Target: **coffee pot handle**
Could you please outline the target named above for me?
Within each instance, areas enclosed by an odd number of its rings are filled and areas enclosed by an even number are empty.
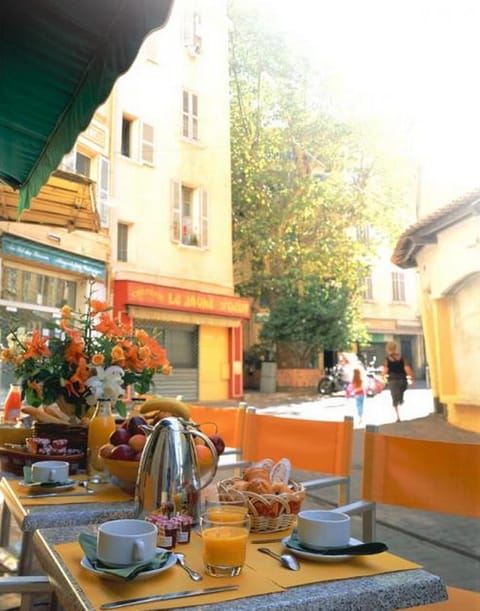
[[[193,428],[188,431],[193,437],[197,437],[201,438],[210,451],[212,455],[212,462],[211,466],[207,471],[203,473],[199,473],[200,485],[200,489],[202,489],[210,484],[213,480],[216,474],[218,465],[218,454],[214,445],[207,435],[206,435],[197,429]]]

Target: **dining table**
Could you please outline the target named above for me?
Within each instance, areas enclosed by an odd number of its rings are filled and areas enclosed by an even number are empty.
[[[62,607],[71,611],[98,611],[104,605],[115,601],[159,594],[168,594],[221,586],[237,586],[234,590],[142,604],[129,604],[123,608],[129,611],[159,611],[163,609],[183,609],[217,611],[287,610],[360,611],[399,609],[439,602],[448,598],[443,580],[416,564],[386,551],[370,556],[345,556],[334,559],[299,557],[300,569],[292,572],[275,559],[258,551],[263,546],[281,554],[291,532],[287,531],[268,533],[250,533],[244,568],[238,577],[212,577],[203,570],[201,535],[194,529],[188,543],[176,545],[172,552],[182,552],[188,565],[203,575],[203,580],[194,582],[177,562],[169,562],[164,570],[150,571],[129,581],[110,575],[105,575],[86,564],[86,557],[79,540],[80,533],[96,536],[98,525],[91,524],[71,527],[42,528],[34,533],[33,542],[38,560],[45,573],[49,576],[57,598]]]
[[[59,491],[48,487],[40,490],[24,484],[22,478],[6,472],[1,472],[0,493],[3,497],[3,505],[0,526],[0,547],[7,548],[9,542],[12,517],[22,533],[17,571],[18,575],[30,575],[34,556],[32,542],[33,534],[37,529],[55,527],[69,527],[77,525],[97,524],[108,520],[135,517],[136,507],[133,495],[112,483],[88,484],[88,488],[83,486],[87,478],[86,474],[72,475],[72,487]]]

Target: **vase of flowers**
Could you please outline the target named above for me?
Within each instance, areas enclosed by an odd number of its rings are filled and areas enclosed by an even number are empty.
[[[55,404],[75,422],[85,417],[92,406],[96,405],[98,398],[108,398],[121,416],[127,415],[123,398],[129,385],[139,394],[149,393],[153,377],[157,373],[169,374],[171,370],[164,348],[142,329],[134,329],[113,319],[110,308],[106,303],[91,298],[91,291],[84,313],[75,312],[68,306],[61,307],[59,320],[50,324],[51,337],[43,337],[37,329],[27,335],[21,328],[11,332],[7,338],[8,347],[3,349],[1,355],[2,360],[13,364],[15,374],[21,386],[23,400],[26,405],[37,407]]]

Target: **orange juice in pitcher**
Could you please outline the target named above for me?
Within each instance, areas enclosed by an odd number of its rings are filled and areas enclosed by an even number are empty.
[[[111,410],[111,404],[110,400],[103,399],[99,399],[94,413],[88,425],[88,437],[87,462],[89,475],[99,474],[103,474],[105,470],[102,460],[97,454],[101,446],[109,442],[110,435],[114,432],[116,427],[114,417]]]

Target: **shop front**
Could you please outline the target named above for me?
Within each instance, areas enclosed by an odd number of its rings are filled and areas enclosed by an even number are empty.
[[[7,233],[3,233],[0,237],[0,345],[6,347],[8,334],[21,328],[21,333],[28,333],[35,329],[39,330],[43,337],[48,337],[53,332],[51,325],[59,316],[59,308],[66,304],[75,309],[80,309],[85,302],[89,280],[94,279],[94,288],[97,299],[105,299],[106,265],[104,261],[79,255]],[[11,383],[16,381],[10,365],[0,363],[0,404],[2,404]]]
[[[242,321],[250,319],[250,300],[242,298],[125,280],[116,280],[114,284],[114,308],[116,315],[132,322],[136,328],[143,328],[156,338],[165,347],[173,369],[171,376],[157,376],[154,380],[156,393],[168,396],[181,395],[184,400],[199,401],[218,401],[242,397],[243,391],[242,366]]]

